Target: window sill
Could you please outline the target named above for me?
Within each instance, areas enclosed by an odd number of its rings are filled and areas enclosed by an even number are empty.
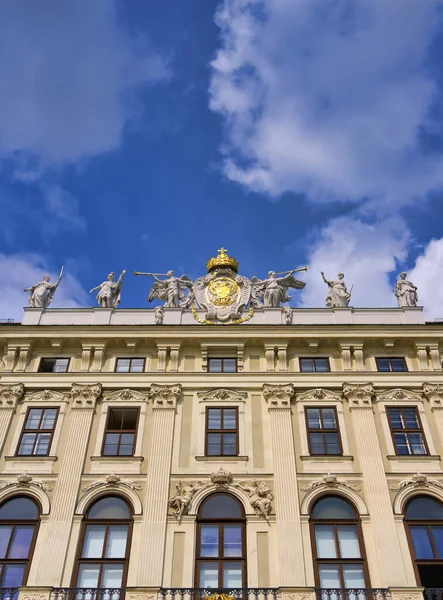
[[[58,456],[6,456],[4,457],[6,464],[3,473],[19,473],[26,472],[30,474],[52,474],[54,463],[58,460]]]
[[[140,456],[90,456],[91,466],[90,472],[94,474],[106,474],[110,473],[125,474],[140,474],[141,470],[141,464],[144,460],[144,457]]]
[[[407,473],[415,469],[419,469],[425,472],[441,472],[440,466],[441,456],[439,455],[389,455],[386,457],[389,462],[391,467],[391,471],[398,472]]]
[[[306,456],[300,456],[300,459],[303,463],[303,472],[325,473],[330,471],[332,472],[336,471],[339,465],[340,472],[351,473],[353,472],[353,465],[354,457],[349,455],[310,455]]]
[[[249,461],[249,456],[195,456],[195,461],[214,462],[236,462],[245,461],[243,462]]]

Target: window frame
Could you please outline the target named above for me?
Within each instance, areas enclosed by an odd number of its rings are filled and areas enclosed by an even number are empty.
[[[144,373],[146,369],[146,357],[137,357],[131,356],[133,357],[116,357],[114,371],[116,373]],[[132,361],[135,360],[142,360],[143,362],[143,367],[142,371],[133,371],[131,370],[132,366]],[[129,360],[129,370],[127,371],[118,371],[118,364],[120,360]]]
[[[44,357],[40,357],[40,359],[37,371],[39,373],[56,373],[54,374],[68,373],[71,365],[71,361],[72,357],[62,356],[50,357],[52,356],[48,356]],[[53,361],[62,360],[68,360],[67,364],[66,369],[65,371],[53,371],[55,370],[47,371],[41,370],[43,363],[46,360],[55,360]],[[55,367],[55,362],[54,365]]]
[[[218,573],[219,581],[222,572],[223,572],[223,562],[242,562],[242,584],[241,589],[247,589],[247,573],[248,551],[247,544],[247,534],[246,529],[247,523],[245,510],[240,500],[232,494],[224,492],[216,492],[204,498],[200,505],[197,516],[197,526],[196,530],[194,582],[196,588],[202,589],[200,582],[200,568],[201,563],[208,562],[218,563]],[[239,518],[201,517],[204,504],[215,496],[228,496],[238,502],[243,516]],[[241,524],[242,534],[242,557],[226,557],[220,556],[220,549],[223,549],[224,543],[224,525]],[[201,557],[201,535],[202,525],[209,524],[218,525],[219,534],[218,541],[218,553],[217,557]],[[225,586],[217,586],[217,589],[221,589]]]
[[[134,521],[134,511],[129,501],[124,497],[120,495],[111,493],[95,498],[89,505],[83,516],[80,535],[78,539],[75,560],[75,565],[72,574],[72,582],[71,587],[76,588],[81,564],[99,564],[99,575],[97,588],[108,589],[122,589],[126,587],[129,568],[129,563]],[[125,557],[112,559],[100,558],[83,558],[82,555],[85,538],[88,525],[105,525],[106,529],[102,551],[102,556],[105,551],[110,525],[124,525],[128,524],[128,532],[126,542]],[[115,497],[125,502],[128,508],[130,514],[129,519],[89,519],[89,514],[94,505],[102,500],[111,497]],[[123,562],[123,567],[122,580],[120,588],[103,588],[100,584],[104,564],[119,564]],[[96,597],[92,594],[92,600]]]
[[[105,424],[102,439],[100,456],[105,458],[116,459],[124,457],[134,457],[137,444],[138,429],[140,422],[141,406],[109,406],[107,411]],[[108,454],[104,454],[104,451],[106,443],[106,437],[107,433],[119,433],[119,437],[118,450],[120,450],[121,438],[122,433],[133,433],[134,433],[133,445],[131,454],[118,454],[112,455]],[[135,410],[137,414],[136,424],[134,430],[124,430],[120,428],[120,430],[108,430],[108,424],[112,410],[122,410],[123,412],[127,410]]]
[[[317,588],[322,589],[339,589],[337,588],[321,588],[320,579],[320,572],[319,565],[326,564],[337,564],[339,567],[339,574],[341,582],[340,589],[354,589],[345,587],[343,575],[343,566],[361,563],[365,582],[365,589],[371,588],[369,571],[360,515],[356,507],[349,499],[337,494],[325,493],[316,499],[312,505],[310,511],[309,523],[313,562],[315,583]],[[333,558],[318,558],[317,543],[315,529],[315,525],[330,525],[334,526],[334,539],[337,557],[340,553],[337,529],[337,525],[356,525],[357,537],[361,557],[353,559]],[[315,506],[321,501],[332,497],[336,497],[350,505],[353,510],[355,515],[355,519],[314,519],[312,516]]]
[[[304,356],[300,356],[299,359],[299,365],[300,373],[324,373],[329,373],[331,372],[331,368],[330,357],[323,356],[309,357]],[[317,371],[316,362],[318,360],[325,360],[327,361],[328,369],[327,371]],[[314,367],[313,371],[303,371],[302,366],[302,361],[305,360],[309,360],[313,361],[313,367]]]
[[[21,494],[6,497],[0,504],[0,508],[9,501],[21,498],[25,498],[32,501],[36,506],[38,512],[38,516],[36,520],[0,520],[0,525],[11,525],[14,527],[21,525],[33,525],[34,527],[33,537],[31,542],[27,559],[0,559],[0,564],[22,564],[26,561],[26,566],[23,575],[22,587],[26,585],[32,563],[34,553],[41,521],[42,509],[40,504],[36,498],[23,494]],[[10,548],[13,536],[11,531],[11,536],[5,556],[6,556]],[[0,565],[0,584],[3,577],[4,569]],[[0,598],[1,596],[1,590],[6,588],[0,588]]]
[[[205,406],[205,435],[204,456],[210,459],[214,457],[239,457],[239,413],[238,406]],[[236,454],[208,454],[208,437],[209,433],[219,433],[221,436],[221,451],[224,447],[223,438],[224,433],[232,433],[235,431],[236,443]],[[208,428],[209,422],[209,411],[213,409],[217,409],[222,411],[221,422],[222,426],[224,421],[223,412],[225,410],[235,410],[236,427],[235,430],[229,429],[211,430]]]
[[[406,358],[405,356],[377,356],[379,357],[375,357],[374,356],[377,370],[377,372],[382,373],[405,373],[409,372],[407,363]],[[403,370],[393,370],[392,368],[392,364],[391,362],[393,359],[396,360],[402,359],[404,364],[405,369]],[[388,371],[382,371],[379,369],[379,365],[378,361],[381,360],[388,360],[389,362],[390,370]]]
[[[32,406],[28,406],[26,411],[25,416],[18,441],[15,451],[15,456],[23,458],[31,458],[35,457],[39,458],[47,457],[51,455],[50,453],[54,438],[55,433],[58,423],[60,412],[60,406],[43,406],[36,407]],[[40,433],[47,433],[50,431],[51,434],[46,453],[44,454],[20,454],[19,452],[22,440],[25,433],[36,433],[36,438],[34,442],[34,451],[39,432]],[[26,429],[26,424],[31,410],[42,410],[42,413],[39,424],[41,424],[45,410],[56,410],[56,414],[53,426],[51,430],[35,429],[36,430]]]
[[[208,356],[207,363],[207,372],[214,374],[227,374],[238,373],[238,356]],[[224,371],[224,360],[235,360],[235,371]],[[221,360],[222,367],[221,371],[211,371],[211,362],[214,360]]]
[[[306,432],[308,445],[309,455],[314,457],[319,456],[327,457],[332,456],[343,456],[343,446],[341,436],[339,418],[338,420],[337,407],[334,405],[324,405],[320,406],[305,406],[304,410],[306,426]],[[323,438],[324,447],[327,447],[325,440],[325,433],[337,433],[339,448],[339,453],[313,453],[311,445],[311,433],[321,433]],[[323,423],[322,409],[332,409],[334,413],[336,429],[327,429],[323,428],[317,429],[311,429],[309,426],[309,418],[308,416],[309,410],[320,410],[321,423]]]
[[[386,415],[393,445],[394,451],[396,456],[402,456],[419,457],[430,456],[430,452],[420,415],[420,411],[416,405],[411,406],[403,405],[392,405],[390,406],[386,406]],[[400,454],[398,451],[397,444],[395,438],[395,433],[401,433],[407,436],[407,437],[409,443],[409,433],[421,434],[426,452],[423,454],[416,454],[412,453],[406,454]],[[392,423],[390,413],[392,409],[404,411],[405,408],[414,410],[419,425],[419,429],[394,429]],[[403,412],[402,413],[402,419],[403,417]]]

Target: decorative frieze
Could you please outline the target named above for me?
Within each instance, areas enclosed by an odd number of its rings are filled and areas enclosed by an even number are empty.
[[[87,385],[81,384],[72,384],[70,395],[72,402],[72,408],[81,409],[94,408],[97,400],[100,396],[102,392],[102,385],[100,384]]]
[[[15,385],[0,385],[0,409],[4,408],[13,409],[15,408],[18,402],[22,397],[24,393],[24,385],[20,383]]]
[[[372,382],[360,384],[343,383],[343,394],[348,401],[350,408],[372,408],[372,404],[374,393],[374,388]]]
[[[290,409],[291,400],[294,395],[294,385],[292,384],[281,385],[263,384],[263,395],[268,405],[269,410],[274,409]]]
[[[151,397],[154,409],[175,409],[176,407],[177,401],[181,394],[182,388],[181,384],[169,385],[164,385],[152,384],[150,391],[150,397]]]

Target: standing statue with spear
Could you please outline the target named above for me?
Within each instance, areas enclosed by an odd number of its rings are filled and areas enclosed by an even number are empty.
[[[293,277],[294,272],[307,271],[307,267],[306,267],[278,273],[269,270],[268,278],[264,280],[260,280],[255,276],[250,279],[253,287],[252,296],[252,302],[255,308],[262,306],[266,307],[275,308],[280,307],[281,303],[289,302],[291,298],[288,294],[288,288],[301,289],[305,288],[305,283]]]
[[[52,301],[55,293],[62,279],[64,268],[63,265],[56,283],[50,283],[50,274],[44,274],[43,281],[39,282],[32,286],[23,290],[25,292],[31,292],[28,301],[31,308],[41,308],[45,309],[48,308]]]
[[[329,287],[329,292],[326,299],[326,306],[330,308],[339,308],[348,307],[354,285],[352,285],[351,289],[348,291],[344,278],[344,274],[340,272],[337,274],[338,280],[330,280],[326,279],[324,272],[320,272],[324,281]]]

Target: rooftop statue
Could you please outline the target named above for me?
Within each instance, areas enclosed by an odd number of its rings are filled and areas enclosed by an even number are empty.
[[[306,283],[299,280],[293,277],[293,273],[301,271],[307,271],[307,267],[279,273],[269,271],[267,280],[260,280],[254,276],[251,280],[252,285],[255,289],[253,293],[253,299],[256,304],[262,302],[264,307],[276,308],[282,303],[290,302],[291,298],[288,294],[288,288],[301,289],[305,287]],[[279,278],[278,275],[285,275]]]
[[[320,272],[324,281],[329,287],[329,292],[326,299],[326,306],[331,308],[348,307],[350,300],[353,286],[352,285],[351,290],[348,291],[344,278],[344,274],[340,272],[337,276],[337,280],[330,280],[326,279],[324,272]]]
[[[181,302],[185,300],[185,289],[192,289],[193,283],[185,274],[178,278],[174,276],[174,272],[170,269],[166,274],[137,272],[133,273],[136,275],[150,276],[154,278],[155,282],[151,289],[148,297],[148,301],[151,302],[155,299],[164,300],[166,301],[164,305],[167,308],[179,308]],[[166,277],[166,279],[161,279],[158,277]]]
[[[58,280],[54,283],[50,283],[50,274],[45,274],[42,282],[39,282],[32,286],[23,290],[25,292],[31,292],[28,301],[30,307],[37,308],[41,308],[45,309],[48,308],[52,301],[55,293],[62,279],[64,268],[62,266]]]
[[[126,271],[123,270],[117,282],[113,281],[116,273],[112,272],[107,276],[107,280],[95,287],[91,289],[89,293],[91,293],[96,290],[100,290],[99,291],[96,297],[97,301],[101,308],[116,308],[119,304],[121,300],[122,281]]]
[[[416,307],[418,302],[417,287],[413,285],[410,281],[406,280],[407,274],[405,271],[400,274],[400,280],[396,281],[395,293],[400,307]]]

